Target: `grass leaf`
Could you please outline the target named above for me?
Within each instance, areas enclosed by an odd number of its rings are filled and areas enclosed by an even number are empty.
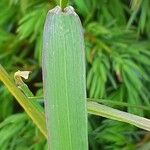
[[[148,131],[150,131],[150,120],[142,117],[138,116],[132,114],[117,110],[118,109],[114,109],[104,105],[99,104],[95,102],[88,102],[87,107],[89,113],[95,115],[104,117],[115,120],[128,123],[136,126],[140,128],[144,129]]]
[[[17,87],[11,78],[10,78],[8,74],[2,66],[0,64],[0,79],[5,85],[11,93],[16,99],[21,106],[23,107],[26,112],[37,126],[45,136],[46,138],[47,136],[47,135],[45,123],[45,117],[43,112],[39,111],[39,109],[35,102],[34,101],[30,101]]]

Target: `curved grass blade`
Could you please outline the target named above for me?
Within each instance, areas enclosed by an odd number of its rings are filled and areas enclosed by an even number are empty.
[[[11,93],[16,99],[18,102],[24,109],[29,116],[33,121],[35,124],[40,130],[47,139],[47,133],[46,128],[45,117],[44,112],[42,112],[39,108],[37,103],[34,102],[36,101],[30,101],[18,88],[13,81],[9,76],[8,74],[2,66],[0,64],[0,79],[5,85]]]
[[[150,120],[139,116],[128,113],[114,109],[110,107],[96,103],[97,102],[88,102],[87,105],[88,112],[91,114],[99,116],[106,117],[106,118],[115,120],[128,123],[136,126],[140,128],[144,129],[148,131],[150,131]]]

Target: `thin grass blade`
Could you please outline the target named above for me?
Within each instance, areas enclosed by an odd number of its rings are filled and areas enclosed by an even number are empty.
[[[29,116],[33,121],[35,124],[40,130],[47,139],[47,132],[45,124],[46,124],[45,121],[45,117],[44,112],[41,111],[41,109],[39,109],[38,104],[35,103],[35,101],[30,101],[18,88],[8,74],[2,66],[0,64],[0,79],[5,85],[11,93],[16,99],[18,102],[24,109]]]
[[[104,117],[115,120],[128,123],[136,126],[140,128],[144,129],[148,131],[150,131],[150,120],[139,116],[128,113],[114,109],[110,107],[96,103],[97,102],[88,102],[87,107],[89,113],[95,115]]]

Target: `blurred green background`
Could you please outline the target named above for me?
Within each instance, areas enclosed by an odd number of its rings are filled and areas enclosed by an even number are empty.
[[[149,118],[150,113],[141,109],[133,107],[123,107],[122,102],[126,103],[130,106],[146,106],[150,108],[150,77],[150,18],[150,0],[73,0],[69,2],[76,10],[80,17],[84,28],[86,50],[87,84],[87,92],[88,98],[98,99],[99,103],[103,99],[109,99],[119,104],[117,106],[111,103],[107,103],[107,105],[118,109]],[[21,70],[27,70],[32,71],[30,77],[26,82],[29,87],[36,96],[42,96],[41,52],[42,48],[42,37],[43,27],[46,15],[49,9],[53,8],[57,4],[53,1],[47,0],[0,0],[0,62],[13,77],[14,72]],[[46,150],[47,148],[46,140],[40,132],[24,112],[23,110],[10,94],[4,86],[0,82],[0,150]],[[150,150],[150,133],[127,124],[89,115],[89,146],[91,150]]]

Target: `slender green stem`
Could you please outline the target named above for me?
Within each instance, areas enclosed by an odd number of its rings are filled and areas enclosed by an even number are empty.
[[[115,101],[110,100],[106,99],[99,99],[87,98],[87,101],[95,102],[108,105],[120,106],[121,107],[130,107],[140,109],[147,111],[150,111],[150,107],[141,105],[136,106],[138,105],[131,105],[125,102]]]
[[[102,104],[110,105],[122,107],[126,107],[124,108],[128,107],[140,109],[147,111],[150,111],[150,107],[141,105],[136,106],[138,105],[131,105],[125,102],[115,101],[110,100],[106,99],[99,99],[87,98],[87,101],[92,102],[96,102]],[[44,97],[42,96],[31,96],[27,97],[31,100],[34,100],[39,102],[40,103],[44,103]],[[25,91],[23,90],[25,94],[26,95],[27,95]]]
[[[59,0],[59,4],[62,9],[63,10],[68,4],[68,0]]]
[[[104,117],[115,120],[128,123],[136,126],[137,127],[144,129],[148,131],[150,131],[150,119],[148,119],[135,115],[125,112],[117,110],[107,106],[99,104],[95,102],[88,102],[87,105],[88,112],[91,114]]]

